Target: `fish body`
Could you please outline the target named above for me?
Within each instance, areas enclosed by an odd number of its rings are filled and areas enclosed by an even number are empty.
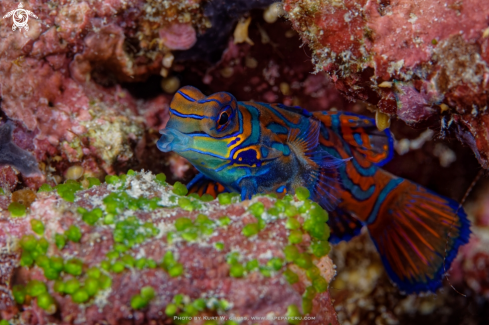
[[[335,243],[353,238],[366,226],[378,250],[388,275],[404,293],[434,291],[441,286],[443,275],[449,268],[460,246],[467,242],[470,235],[469,223],[463,210],[456,202],[438,195],[412,182],[395,176],[379,168],[393,157],[393,140],[389,131],[379,131],[371,118],[344,112],[309,112],[301,108],[282,105],[251,102],[238,102],[230,93],[222,92],[205,97],[198,89],[188,86],[177,91],[170,105],[170,119],[157,145],[161,151],[174,151],[189,160],[200,172],[188,186],[190,192],[214,195],[223,192],[238,192],[244,200],[258,193],[275,193],[279,196],[294,192],[297,187],[308,187],[313,199],[329,212],[330,242]]]

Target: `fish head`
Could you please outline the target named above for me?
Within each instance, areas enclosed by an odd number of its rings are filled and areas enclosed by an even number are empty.
[[[233,141],[236,142],[235,135],[239,133],[240,125],[237,99],[227,92],[219,92],[206,97],[197,88],[186,86],[177,91],[170,104],[170,118],[165,129],[160,131],[161,137],[157,143],[157,147],[164,152],[174,151],[188,160],[198,169],[202,172],[211,171],[229,163],[232,159],[232,152],[231,148]]]

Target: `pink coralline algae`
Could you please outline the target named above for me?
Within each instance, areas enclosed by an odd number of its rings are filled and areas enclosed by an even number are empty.
[[[108,177],[108,183],[84,189],[75,181],[53,191],[41,192],[22,215],[10,208],[0,215],[0,317],[11,322],[35,324],[63,324],[67,322],[91,324],[122,324],[135,321],[139,324],[181,324],[172,316],[192,318],[191,324],[204,324],[205,317],[215,317],[226,320],[241,316],[240,324],[291,324],[286,317],[292,317],[293,324],[315,325],[338,324],[327,287],[336,272],[329,256],[316,257],[306,251],[313,241],[307,232],[301,244],[289,245],[286,215],[264,221],[263,228],[252,236],[246,235],[245,228],[255,224],[260,215],[253,212],[251,204],[261,206],[266,211],[274,206],[276,199],[263,196],[244,203],[230,196],[211,201],[183,195],[181,184],[171,187],[164,180],[164,175],[131,172],[126,175]],[[286,262],[285,251],[293,246],[309,264]],[[6,209],[8,195],[2,195],[0,199],[0,208]],[[293,204],[304,205],[297,198],[289,197]],[[71,198],[66,194],[73,189],[76,193]]]
[[[284,7],[294,27],[309,44],[314,53],[313,59],[317,70],[328,72],[337,89],[352,99],[360,99],[376,106],[379,111],[392,117],[396,117],[413,126],[430,126],[439,129],[442,136],[453,132],[463,143],[469,145],[484,168],[489,168],[489,120],[486,112],[489,101],[489,2],[477,0],[460,1],[452,0],[444,2],[425,0],[413,2],[409,0],[383,1],[350,0],[332,1],[286,0]]]
[[[199,1],[147,1],[132,0],[128,1],[99,1],[61,2],[56,4],[40,1],[31,1],[24,3],[24,7],[37,15],[38,19],[29,19],[29,31],[12,31],[11,21],[5,21],[0,28],[0,81],[2,121],[10,120],[14,128],[13,143],[35,156],[44,179],[53,185],[63,180],[61,176],[71,164],[82,163],[88,175],[104,176],[137,165],[141,150],[145,149],[147,128],[141,115],[151,114],[160,121],[154,127],[160,127],[164,122],[168,106],[164,101],[158,110],[151,109],[152,114],[141,108],[145,106],[119,85],[124,82],[142,81],[151,75],[160,73],[163,57],[173,49],[187,49],[195,43],[196,34],[195,29],[205,29]],[[12,168],[22,172],[21,182],[35,188],[41,184],[22,170],[21,165],[11,164]],[[0,15],[16,8],[15,2],[1,2]],[[28,148],[22,148],[22,141],[30,144]],[[11,188],[6,182],[1,187]]]
[[[186,50],[191,48],[195,44],[197,40],[196,33],[195,29],[189,24],[174,24],[166,28],[160,29],[159,34],[163,44],[171,50]]]

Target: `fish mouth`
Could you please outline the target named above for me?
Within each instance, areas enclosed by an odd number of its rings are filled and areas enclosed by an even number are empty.
[[[177,130],[170,128],[164,128],[166,129],[160,130],[161,138],[157,141],[157,145],[158,149],[164,152],[174,151],[179,152],[187,150],[192,146],[193,142],[193,138],[186,134],[182,133]]]

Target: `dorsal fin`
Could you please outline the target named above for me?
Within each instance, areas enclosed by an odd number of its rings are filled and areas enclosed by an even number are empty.
[[[367,160],[379,166],[383,166],[393,158],[394,144],[393,138],[389,130],[379,131],[376,126],[375,121],[371,118],[348,112],[326,111],[328,112],[317,112],[312,115],[320,121],[331,131],[337,134],[353,149],[364,155]]]
[[[285,110],[294,113],[299,114],[305,117],[312,117],[312,114],[308,111],[301,107],[297,106],[289,106],[279,103],[275,103],[273,104],[268,104],[271,106],[276,109],[278,108],[279,109]]]

